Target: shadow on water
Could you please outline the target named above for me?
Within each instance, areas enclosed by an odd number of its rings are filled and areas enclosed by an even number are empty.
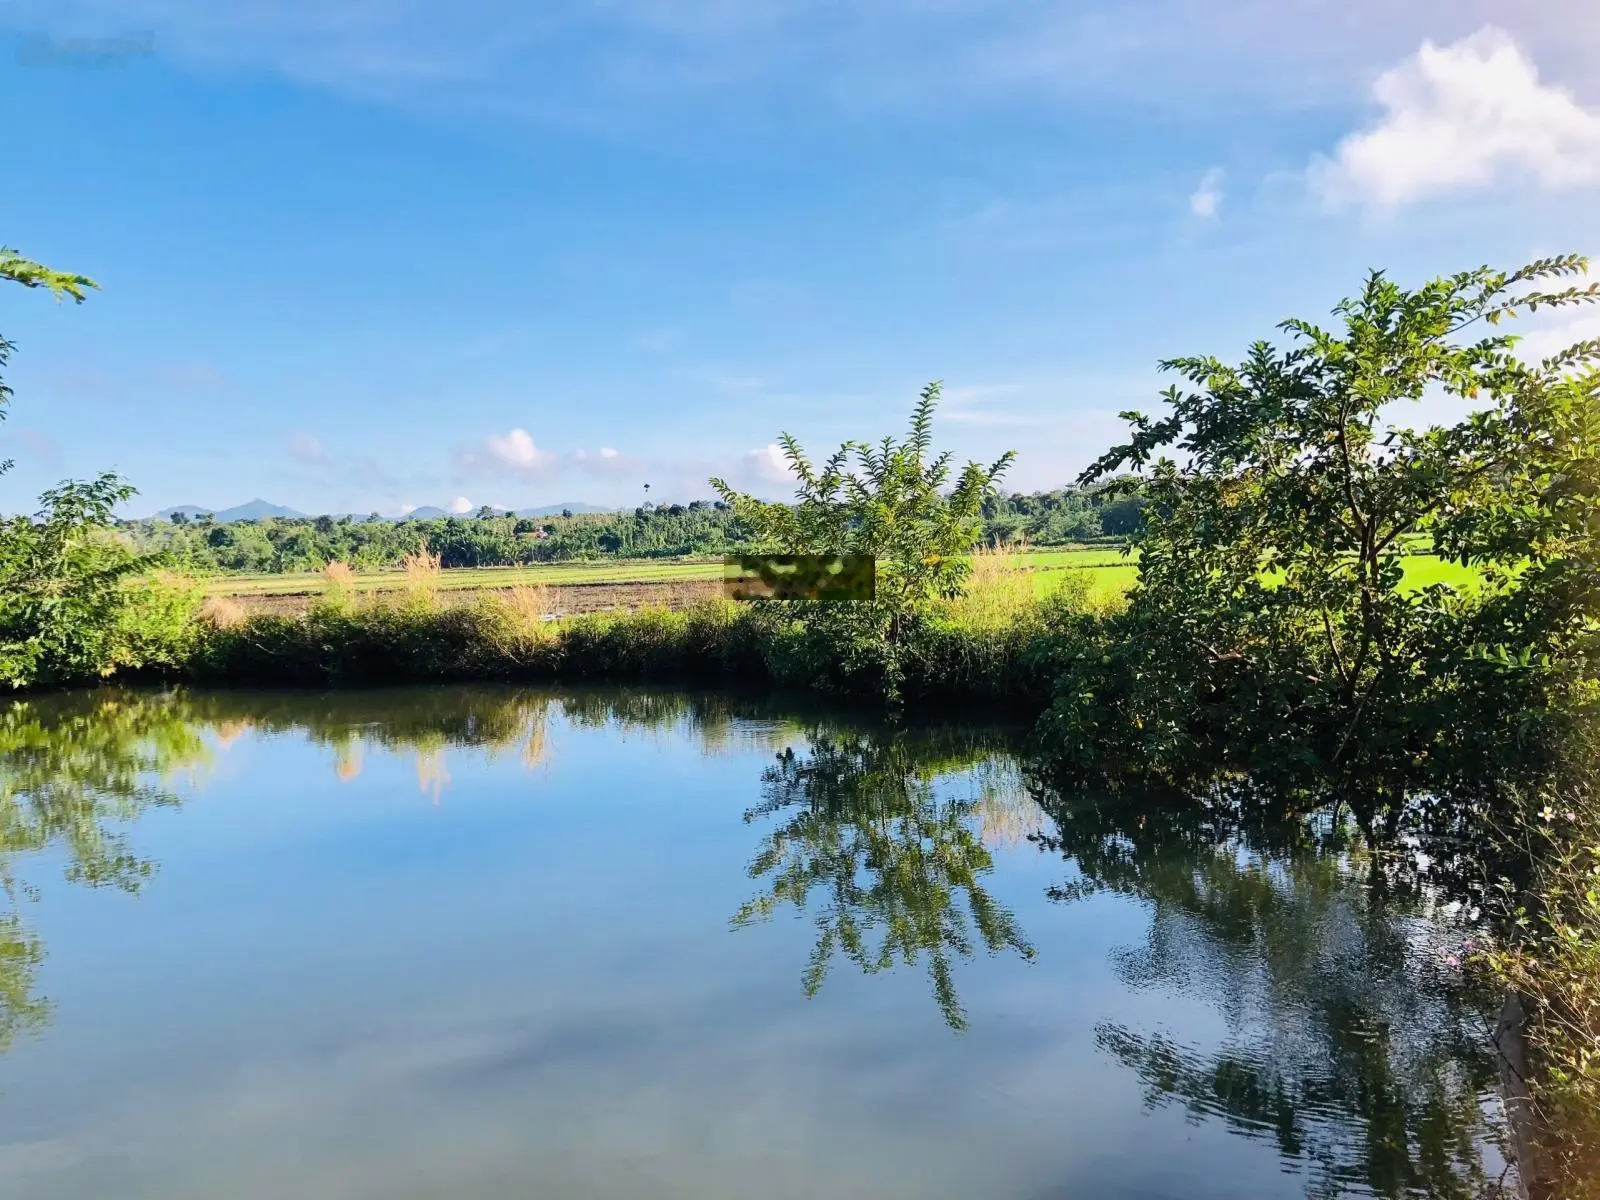
[[[1034,958],[1035,945],[990,887],[999,847],[1033,845],[1062,864],[1050,897],[1066,906],[1103,893],[1125,897],[1150,913],[1145,942],[1118,952],[1113,966],[1125,987],[1205,1000],[1228,1030],[1221,1047],[1192,1046],[1169,1030],[1112,1019],[1095,1028],[1097,1046],[1140,1079],[1149,1106],[1173,1106],[1274,1147],[1285,1169],[1304,1176],[1308,1194],[1464,1197],[1495,1193],[1501,1171],[1493,1065],[1484,1036],[1487,998],[1474,993],[1451,962],[1471,928],[1445,873],[1418,870],[1414,846],[1370,844],[1340,810],[1282,802],[1235,779],[1185,791],[1068,792],[1049,788],[1027,769],[1015,730],[940,725],[887,727],[862,718],[735,695],[605,689],[554,692],[455,687],[356,692],[97,692],[17,701],[0,711],[0,877],[11,904],[0,920],[0,1048],[47,1023],[50,1008],[34,987],[45,949],[24,920],[36,856],[53,849],[72,882],[137,891],[156,868],[129,844],[127,827],[152,806],[177,804],[185,776],[202,779],[217,752],[244,734],[296,736],[328,749],[339,778],[358,776],[367,751],[414,753],[420,788],[436,797],[449,783],[443,752],[459,747],[537,767],[560,755],[550,723],[695,740],[706,755],[756,749],[771,754],[745,822],[762,830],[746,871],[759,890],[731,918],[743,930],[789,908],[809,916],[817,938],[800,985],[813,995],[841,962],[871,975],[899,968],[925,971],[936,1007],[956,1031],[973,1021],[956,992],[960,963],[981,953]],[[1423,823],[1450,834],[1451,821],[1434,811]]]

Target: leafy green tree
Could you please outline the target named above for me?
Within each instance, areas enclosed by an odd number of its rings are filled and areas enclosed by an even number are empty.
[[[85,289],[99,287],[91,279],[77,274],[56,271],[24,258],[8,247],[0,246],[0,279],[18,283],[25,287],[47,289],[59,299],[67,296],[80,303],[86,298]],[[0,375],[0,422],[5,419],[13,394]],[[0,368],[5,368],[16,346],[0,333]],[[4,473],[11,465],[10,461],[0,462],[0,473]]]
[[[144,603],[124,586],[130,576],[154,564],[131,550],[113,530],[115,506],[135,494],[133,489],[112,473],[87,482],[68,481],[45,493],[37,517],[13,517],[0,521],[0,680],[15,687],[90,679],[165,653],[160,643],[180,634],[189,614],[163,589],[151,589],[152,603]],[[81,275],[54,271],[0,247],[0,278],[82,301],[94,282]],[[0,383],[0,419],[12,393]],[[0,366],[5,362],[13,346],[0,337]]]
[[[0,279],[16,282],[25,287],[46,289],[58,298],[69,297],[80,304],[86,297],[86,289],[97,289],[99,285],[88,277],[74,273],[57,271],[25,258],[9,247],[0,246]]]
[[[1500,322],[1521,313],[1600,300],[1600,286],[1560,286],[1587,268],[1583,258],[1544,259],[1511,274],[1480,268],[1407,291],[1375,272],[1358,298],[1338,305],[1336,332],[1299,320],[1285,322],[1288,350],[1259,341],[1238,367],[1207,356],[1164,362],[1188,383],[1165,392],[1168,414],[1159,420],[1127,412],[1133,435],[1084,472],[1084,485],[1129,467],[1147,472],[1138,584],[1107,671],[1085,670],[1063,682],[1064,739],[1099,728],[1128,729],[1148,748],[1182,754],[1196,739],[1213,741],[1259,764],[1265,756],[1307,756],[1324,766],[1364,756],[1412,763],[1442,750],[1472,710],[1525,714],[1541,707],[1541,687],[1580,666],[1600,595],[1592,514],[1600,497],[1599,341],[1582,344],[1538,364],[1522,363]],[[1402,588],[1402,558],[1421,549],[1478,567],[1484,586],[1470,595],[1446,587]],[[1439,393],[1479,407],[1465,421],[1422,429],[1396,424],[1400,408]]]
[[[778,441],[798,482],[794,504],[771,503],[734,490],[720,477],[709,481],[749,534],[751,550],[804,555],[870,555],[876,558],[876,596],[871,602],[778,601],[817,635],[810,649],[821,679],[834,670],[848,677],[876,676],[878,691],[897,700],[904,673],[901,651],[907,634],[935,597],[958,595],[969,568],[966,556],[981,533],[983,507],[1015,455],[1010,450],[988,467],[970,461],[952,483],[952,455],[932,457],[932,421],[941,386],[933,382],[922,393],[903,442],[887,436],[876,445],[847,441],[819,468],[809,460],[796,438],[785,432]]]
[[[848,441],[818,470],[791,434],[780,435],[779,443],[799,485],[794,504],[769,503],[736,491],[720,478],[710,483],[752,531],[755,548],[795,554],[869,554],[878,557],[878,592],[897,618],[931,597],[957,595],[968,569],[965,556],[980,535],[982,507],[1016,454],[1010,450],[988,467],[969,462],[949,490],[952,456],[947,452],[932,459],[932,420],[940,395],[940,384],[932,383],[923,391],[904,442],[887,437],[875,445]]]
[[[151,565],[124,546],[109,529],[115,505],[132,496],[135,490],[110,473],[88,483],[67,482],[43,495],[41,509],[35,518],[15,517],[0,522],[0,680],[14,687],[71,681],[108,673],[121,659],[119,619],[127,602],[124,581]]]

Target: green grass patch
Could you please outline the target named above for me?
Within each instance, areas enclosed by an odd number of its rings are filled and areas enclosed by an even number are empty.
[[[597,584],[666,583],[717,580],[723,576],[721,558],[690,560],[616,560],[517,567],[458,568],[440,571],[436,587],[442,590],[459,590]],[[1137,579],[1137,554],[1126,556],[1117,548],[1096,547],[1080,549],[1027,551],[1016,554],[1014,562],[1033,576],[1036,596],[1053,594],[1069,572],[1090,571],[1090,592],[1100,598],[1123,594]],[[208,579],[204,585],[206,595],[229,596],[317,595],[327,589],[327,579],[319,572],[274,575],[235,575]],[[1402,560],[1406,588],[1416,590],[1439,582],[1460,588],[1473,586],[1478,576],[1472,568],[1441,560],[1434,555],[1416,554]],[[405,575],[399,571],[356,573],[349,586],[358,593],[399,589],[405,586]]]

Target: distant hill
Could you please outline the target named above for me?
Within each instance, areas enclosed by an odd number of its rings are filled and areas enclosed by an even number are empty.
[[[209,513],[219,524],[242,520],[258,520],[270,517],[304,517],[302,512],[257,498],[243,504],[224,509],[217,509],[189,504],[180,505],[165,509],[155,514],[155,518],[171,520],[172,516],[180,512],[186,517],[192,519],[197,516]]]
[[[570,511],[575,514],[587,514],[616,512],[615,508],[578,502],[568,502],[540,507],[515,510],[514,515],[521,517],[546,517],[559,515],[564,511]],[[476,509],[464,514],[453,514],[448,510],[435,506],[423,506],[413,510],[398,519],[424,519],[448,517],[454,515],[472,517],[477,513]]]
[[[179,512],[190,520],[208,513],[219,523],[270,518],[304,518],[308,514],[257,498],[244,504],[224,509],[213,509],[198,505],[184,504],[161,510],[152,518],[169,520]],[[558,515],[565,511],[587,514],[615,512],[615,508],[578,502],[568,502],[516,511],[518,517],[545,517]],[[449,510],[436,506],[422,506],[397,519],[422,519],[447,517],[453,515]],[[367,514],[350,514],[359,520]],[[344,514],[330,514],[336,517]]]
[[[588,514],[616,512],[617,508],[576,502],[567,502],[542,507],[517,510],[516,515],[520,517],[540,517],[560,515],[564,511],[570,511],[575,514]]]

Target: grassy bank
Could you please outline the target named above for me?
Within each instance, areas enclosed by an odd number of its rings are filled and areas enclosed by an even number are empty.
[[[252,613],[225,599],[210,598],[185,675],[210,682],[323,686],[477,680],[558,681],[592,680],[763,684],[876,699],[892,688],[909,701],[1002,701],[1036,711],[1048,703],[1061,647],[1082,637],[1080,626],[1109,605],[1081,574],[1054,582],[1048,599],[1040,601],[1034,572],[1019,555],[979,554],[965,594],[929,604],[890,647],[857,635],[846,622],[800,618],[782,604],[740,605],[716,596],[677,610],[655,607],[550,620],[550,600],[543,588],[519,587],[479,595],[472,604],[450,603],[441,595],[444,574],[423,561],[391,592],[362,592],[344,572],[322,579],[322,592],[305,613]]]

